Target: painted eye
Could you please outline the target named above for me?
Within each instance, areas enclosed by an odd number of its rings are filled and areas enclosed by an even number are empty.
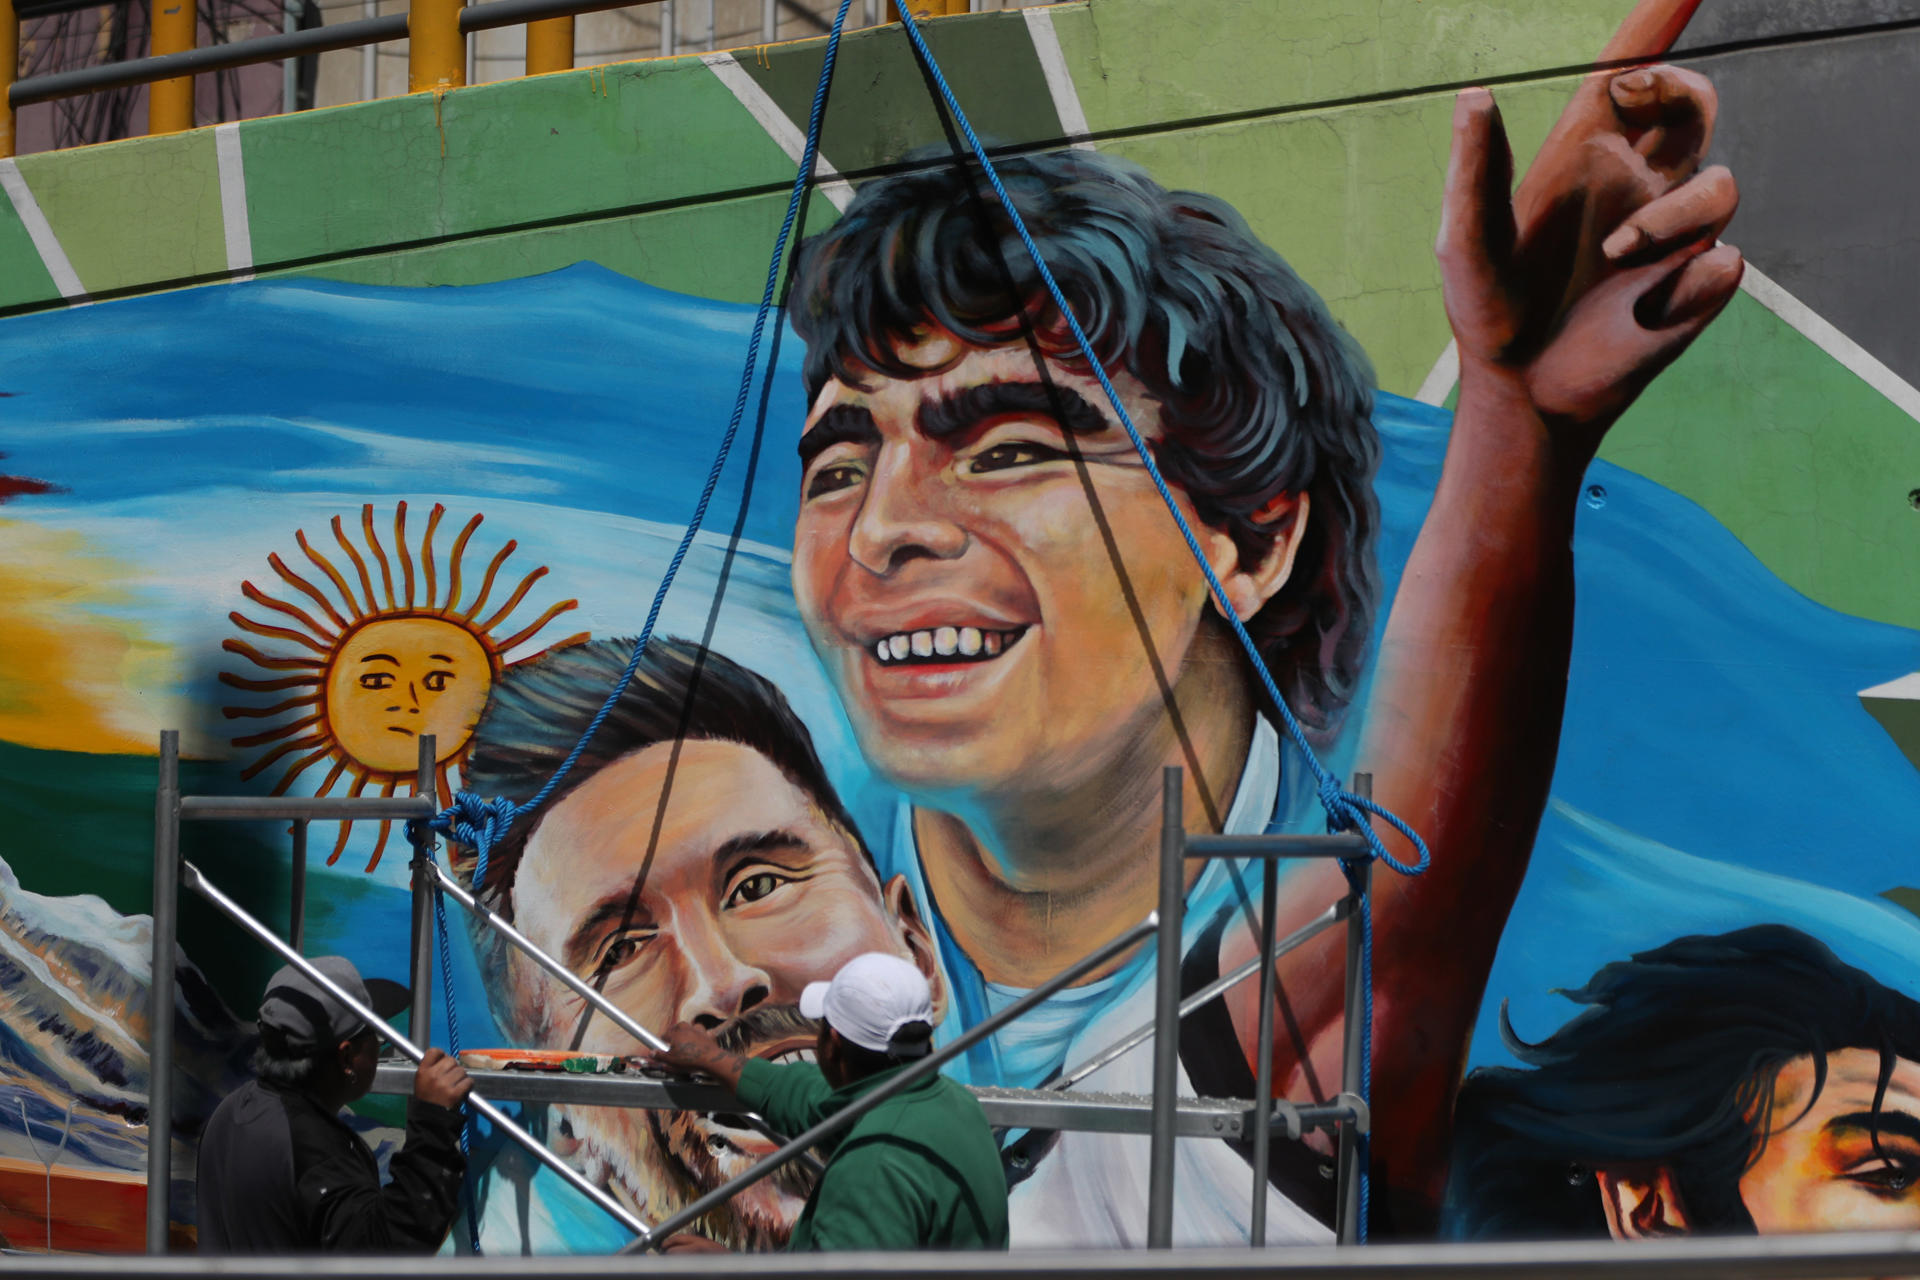
[[[452,672],[444,670],[434,670],[423,677],[422,683],[428,691],[437,693],[445,689],[454,677]]]
[[[380,672],[370,672],[360,675],[358,682],[362,688],[375,691],[387,689],[393,685],[395,679],[390,673]]]
[[[730,905],[743,905],[761,900],[769,896],[784,882],[782,878],[770,872],[759,872],[745,878],[737,884],[730,897]]]
[[[627,933],[617,936],[606,947],[598,967],[599,972],[609,972],[627,965],[637,958],[644,944],[650,938],[648,934]]]
[[[810,499],[852,487],[858,484],[862,477],[861,468],[852,464],[843,463],[824,466],[815,472],[808,480],[805,496]]]
[[[1866,1187],[1875,1194],[1890,1197],[1902,1196],[1914,1187],[1916,1180],[1916,1166],[1901,1161],[1891,1160],[1858,1170],[1846,1175],[1850,1180]]]
[[[967,464],[971,473],[980,474],[1033,465],[1062,458],[1066,455],[1050,447],[1032,442],[1009,442],[990,447],[973,456]]]

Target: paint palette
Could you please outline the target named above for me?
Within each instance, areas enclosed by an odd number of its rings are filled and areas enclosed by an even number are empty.
[[[458,1059],[469,1071],[512,1071],[584,1074],[622,1074],[639,1066],[638,1062],[622,1055],[556,1050],[499,1048],[463,1050]]]

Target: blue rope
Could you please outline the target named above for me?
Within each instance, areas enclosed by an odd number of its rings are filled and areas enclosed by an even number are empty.
[[[728,422],[692,514],[652,600],[643,628],[619,679],[561,765],[534,796],[519,805],[504,797],[488,800],[466,791],[455,794],[452,804],[429,821],[428,827],[475,851],[470,882],[477,894],[484,885],[492,846],[507,835],[515,821],[539,808],[569,773],[630,685],[656,626],[667,595],[699,531],[745,415],[768,319],[773,310],[787,247],[813,179],[826,101],[851,0],[841,0],[827,43],[823,64],[812,103],[803,153],[773,250],[761,299],[752,328],[739,387]],[[444,894],[436,884],[434,899],[436,935],[451,1052],[458,1057],[460,1040]],[[470,1172],[463,1186],[474,1254],[481,1252]],[[471,1114],[462,1128],[460,1142],[463,1155],[470,1151]]]
[[[436,882],[434,889],[435,938],[440,965],[441,991],[447,1019],[449,1053],[457,1060],[462,1049],[457,1005],[455,998],[452,958],[443,892]],[[461,1192],[469,1230],[469,1242],[475,1256],[480,1254],[480,1237],[475,1205],[473,1171],[469,1162],[463,1174]],[[460,1131],[459,1144],[464,1158],[470,1155],[470,1138],[475,1122],[473,1113],[463,1106],[463,1120]],[[420,824],[417,820],[406,823],[409,842],[419,849]],[[439,844],[434,841],[429,847],[429,857]],[[429,835],[434,825],[431,821],[426,824]]]
[[[1144,441],[1005,188],[906,6],[899,6],[899,16],[909,40],[993,188],[1056,307],[1109,400],[1207,582],[1224,615],[1317,784],[1317,793],[1331,832],[1358,831],[1367,843],[1368,857],[1380,860],[1401,875],[1419,875],[1429,868],[1432,858],[1424,841],[1405,821],[1368,798],[1347,791],[1321,764],[1277,686],[1256,645],[1236,613]],[[1372,995],[1371,968],[1371,916],[1368,896],[1349,872],[1361,915],[1365,1001],[1362,1041],[1363,1098],[1370,1099]],[[1405,836],[1418,852],[1416,861],[1408,864],[1391,856],[1365,816],[1377,816]],[[1365,1243],[1368,1193],[1364,1138],[1357,1149],[1362,1153],[1360,1240]]]
[[[513,822],[539,808],[568,774],[630,685],[662,611],[664,600],[702,524],[746,411],[768,318],[773,311],[787,245],[812,180],[826,102],[850,0],[841,0],[828,40],[823,65],[812,104],[802,157],[772,254],[761,299],[752,329],[740,384],[726,428],[692,514],[654,596],[643,627],[621,676],[561,765],[533,797],[518,805],[504,799],[488,801],[463,791],[455,796],[453,805],[432,819],[434,827],[477,851],[475,886],[492,842],[504,836]]]

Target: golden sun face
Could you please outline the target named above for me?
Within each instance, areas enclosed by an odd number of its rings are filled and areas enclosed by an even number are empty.
[[[231,739],[235,747],[264,749],[241,775],[248,780],[293,755],[272,791],[283,795],[308,768],[324,762],[331,766],[313,794],[326,796],[341,778],[351,776],[348,793],[409,794],[417,790],[419,739],[428,733],[436,737],[433,785],[439,805],[451,803],[453,772],[465,761],[474,729],[503,670],[544,652],[588,639],[582,632],[508,661],[505,657],[578,603],[570,598],[551,605],[530,623],[503,637],[497,634],[547,568],[530,571],[497,609],[482,619],[501,567],[518,545],[510,540],[491,558],[471,603],[462,601],[465,551],[483,516],[474,514],[452,543],[443,598],[433,543],[445,507],[434,505],[419,543],[419,576],[406,529],[407,505],[400,501],[394,512],[393,541],[400,582],[375,526],[373,504],[361,508],[362,552],[335,515],[331,531],[354,575],[351,580],[297,529],[293,539],[332,590],[290,569],[277,552],[267,559],[282,582],[310,603],[297,605],[242,582],[245,598],[283,620],[272,624],[231,611],[228,618],[241,630],[270,642],[266,650],[232,637],[222,647],[269,674],[261,678],[222,671],[219,678],[228,687],[259,694],[293,693],[277,703],[224,707],[227,719],[280,719],[267,730]],[[384,821],[366,870],[378,867],[391,826]],[[343,822],[329,864],[344,851],[352,825]]]

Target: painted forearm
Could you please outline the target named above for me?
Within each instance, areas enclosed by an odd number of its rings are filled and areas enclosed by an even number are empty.
[[[1514,379],[1495,371],[1467,369],[1442,480],[1394,601],[1359,761],[1374,774],[1376,799],[1411,821],[1434,853],[1433,868],[1413,879],[1382,870],[1375,878],[1375,981],[1383,997],[1376,1020],[1375,1077],[1383,1114],[1377,1147],[1399,1186],[1439,1193],[1451,1095],[1506,917],[1520,886],[1553,773],[1564,704],[1573,618],[1572,527],[1586,455],[1555,436]]]

